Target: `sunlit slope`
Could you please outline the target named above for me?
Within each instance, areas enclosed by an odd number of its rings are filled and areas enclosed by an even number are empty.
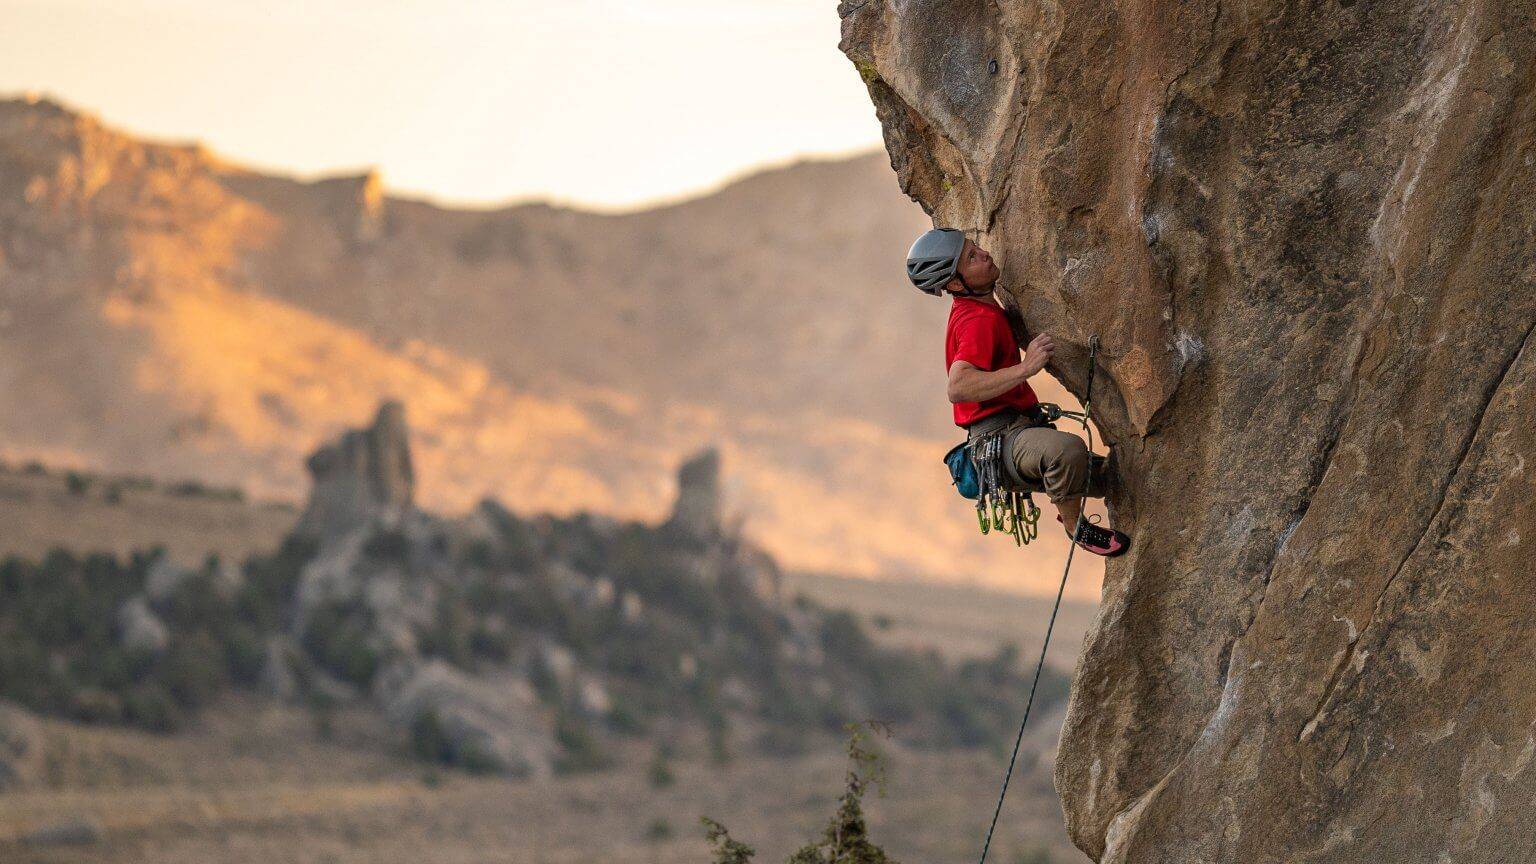
[[[242,485],[259,495],[296,496],[304,489],[303,459],[320,441],[370,415],[380,398],[401,397],[410,413],[423,498],[429,506],[453,509],[493,493],[521,512],[588,509],[625,517],[659,517],[668,503],[676,462],[698,446],[717,445],[725,454],[731,499],[751,531],[791,567],[861,573],[919,573],[1043,587],[1052,576],[1031,570],[1039,554],[1061,551],[1055,539],[1026,553],[975,537],[974,518],[949,488],[938,458],[950,442],[938,355],[944,308],[900,284],[900,248],[927,219],[899,194],[879,158],[805,165],[751,178],[710,198],[628,216],[598,216],[537,206],[462,213],[386,198],[373,177],[302,183],[250,174],[195,148],[143,144],[49,103],[0,102],[0,446],[9,457]]]

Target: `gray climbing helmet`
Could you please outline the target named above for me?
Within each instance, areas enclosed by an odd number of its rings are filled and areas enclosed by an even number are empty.
[[[942,296],[944,286],[955,277],[965,240],[964,232],[956,229],[935,228],[924,233],[913,244],[908,254],[906,266],[908,277],[919,290],[934,296]]]

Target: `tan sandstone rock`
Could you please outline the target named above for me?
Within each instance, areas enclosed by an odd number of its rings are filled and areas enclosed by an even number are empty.
[[[1108,567],[1100,616],[1084,644],[1055,773],[1073,839],[1096,860],[1119,862],[1496,862],[1536,858],[1536,619],[1530,608],[1536,581],[1536,352],[1530,338],[1536,317],[1536,8],[1530,0],[1425,2],[1023,2],[847,0],[840,5],[844,49],[867,84],[902,186],[943,224],[966,229],[995,254],[1025,330],[1053,332],[1060,347],[1052,371],[1081,395],[1088,337],[1104,343],[1092,399],[1120,481],[1110,506],[1136,546]]]
[[[720,456],[712,447],[692,456],[679,467],[678,474],[678,492],[666,527],[690,539],[707,540],[717,537],[721,530]]]
[[[395,400],[382,403],[370,428],[346,431],[335,443],[321,447],[309,459],[307,465],[313,480],[309,501],[295,531],[321,539],[340,537],[358,527],[375,523],[396,524],[413,509],[415,485],[404,406]]]

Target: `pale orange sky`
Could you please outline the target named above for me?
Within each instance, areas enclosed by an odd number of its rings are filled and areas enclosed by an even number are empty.
[[[203,141],[221,154],[258,167],[309,176],[379,166],[391,190],[458,204],[497,204],[531,198],[617,209],[707,189],[752,168],[810,154],[842,154],[880,146],[879,126],[858,75],[839,51],[835,0],[166,0],[0,0],[0,96],[39,91],[135,133],[157,138]]]

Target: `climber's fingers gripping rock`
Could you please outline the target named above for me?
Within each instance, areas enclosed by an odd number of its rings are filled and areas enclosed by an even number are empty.
[[[1048,333],[1041,333],[1033,338],[1027,346],[1022,364],[1029,370],[1028,374],[1032,375],[1041,370],[1048,364],[1055,349],[1054,341]]]

